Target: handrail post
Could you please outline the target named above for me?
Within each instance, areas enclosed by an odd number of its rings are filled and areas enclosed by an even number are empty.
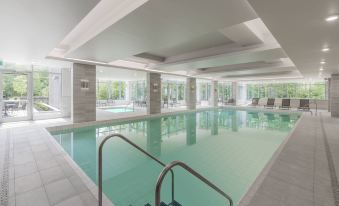
[[[178,166],[184,169],[200,180],[204,183],[209,186],[221,195],[228,201],[230,206],[233,206],[233,202],[232,198],[204,177],[198,173],[194,170],[184,163],[179,161],[173,161],[163,169],[163,170],[159,176],[157,182],[155,192],[155,206],[160,206],[161,198],[161,189],[162,183],[165,177],[170,170],[172,170],[173,167]]]
[[[166,167],[166,164],[162,162],[158,159],[150,154],[146,151],[134,143],[124,136],[120,134],[111,134],[107,136],[100,142],[99,146],[98,165],[98,206],[102,206],[102,193],[103,195],[102,186],[103,186],[102,177],[103,170],[102,165],[102,153],[103,147],[106,141],[114,137],[118,137],[131,145],[147,156],[155,161],[164,167]],[[171,174],[172,178],[172,201],[174,201],[174,173],[172,169],[170,169]]]

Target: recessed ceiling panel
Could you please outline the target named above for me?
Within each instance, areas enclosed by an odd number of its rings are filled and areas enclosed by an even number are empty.
[[[144,52],[152,53],[154,51],[165,54],[171,55],[177,51],[166,51],[161,49],[173,48],[197,38],[219,30],[223,28],[256,18],[257,16],[245,0],[169,0],[150,0],[142,6],[89,41],[66,57],[88,59],[99,61],[108,62],[129,57]],[[185,48],[179,48],[178,51],[185,51]]]

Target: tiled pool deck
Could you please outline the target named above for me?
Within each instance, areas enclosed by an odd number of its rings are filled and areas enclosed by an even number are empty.
[[[43,127],[36,124],[20,127],[4,128],[0,129],[0,175],[1,185],[4,189],[0,191],[3,195],[8,187],[8,205],[24,206],[65,206],[69,205],[78,206],[97,205],[96,194],[96,186],[74,163]],[[335,206],[333,188],[335,181],[331,178],[324,138],[326,137],[330,146],[330,151],[338,178],[339,164],[339,119],[332,119],[327,112],[322,112],[322,115],[312,116],[308,113],[304,115],[295,129],[285,144],[272,160],[244,197],[240,205],[260,206],[271,205],[322,205]],[[321,117],[324,125],[324,131],[322,130]],[[6,198],[2,197],[1,201],[6,202]],[[110,205],[106,198],[105,205]]]

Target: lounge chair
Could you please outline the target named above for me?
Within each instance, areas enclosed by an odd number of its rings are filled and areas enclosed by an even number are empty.
[[[291,103],[290,99],[282,99],[282,103],[280,107],[278,108],[285,109],[290,109],[291,108],[290,104],[291,106],[290,101]]]
[[[252,104],[251,102],[250,106],[258,106],[259,100],[259,98],[252,98]]]
[[[235,104],[235,100],[232,98],[230,99],[229,99],[225,102],[223,103],[226,105],[234,105]]]
[[[275,100],[274,98],[268,98],[267,103],[268,104],[264,105],[265,108],[269,108],[273,109],[275,105],[274,106]]]
[[[310,111],[310,106],[309,99],[300,99],[300,103],[298,109],[298,110],[309,111]]]

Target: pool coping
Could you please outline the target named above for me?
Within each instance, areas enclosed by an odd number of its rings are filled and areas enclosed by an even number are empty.
[[[95,183],[82,169],[71,157],[64,149],[55,139],[46,128],[42,128],[43,131],[46,132],[46,133],[52,142],[55,147],[63,152],[65,155],[63,156],[67,162],[71,167],[77,175],[83,182],[87,188],[93,195],[96,199],[97,201],[98,199],[98,187]],[[113,202],[109,200],[105,194],[103,192],[103,206],[115,206]]]
[[[239,206],[246,206],[249,204],[259,188],[262,184],[264,180],[267,176],[273,165],[274,164],[284,148],[289,141],[293,135],[296,129],[300,123],[305,117],[305,113],[302,113],[300,117],[292,129],[285,138],[284,140],[273,154],[270,159],[266,164],[259,174],[248,188],[247,190],[240,199],[238,204],[236,205]]]
[[[270,170],[275,161],[292,135],[302,119],[304,118],[304,113],[299,111],[293,110],[286,110],[268,109],[260,107],[227,106],[221,106],[217,107],[212,107],[200,108],[193,110],[187,110],[173,111],[164,113],[149,115],[148,114],[122,118],[118,119],[114,119],[97,121],[82,123],[73,123],[65,125],[56,126],[48,127],[43,128],[51,139],[55,146],[60,149],[66,153],[65,158],[66,160],[81,179],[97,200],[98,198],[98,187],[88,176],[77,164],[69,155],[64,149],[53,137],[50,132],[62,130],[72,129],[84,127],[88,126],[92,126],[117,123],[122,123],[130,121],[135,121],[143,119],[148,119],[166,116],[170,116],[179,114],[190,113],[214,109],[226,108],[244,111],[254,111],[274,113],[281,114],[293,114],[297,113],[301,115],[293,128],[286,137],[275,152],[251,185],[249,186],[247,190],[239,200],[238,206],[242,206],[246,205],[245,203],[250,201],[260,186]],[[113,202],[108,199],[104,193],[103,196],[103,201],[105,206],[115,206]]]

